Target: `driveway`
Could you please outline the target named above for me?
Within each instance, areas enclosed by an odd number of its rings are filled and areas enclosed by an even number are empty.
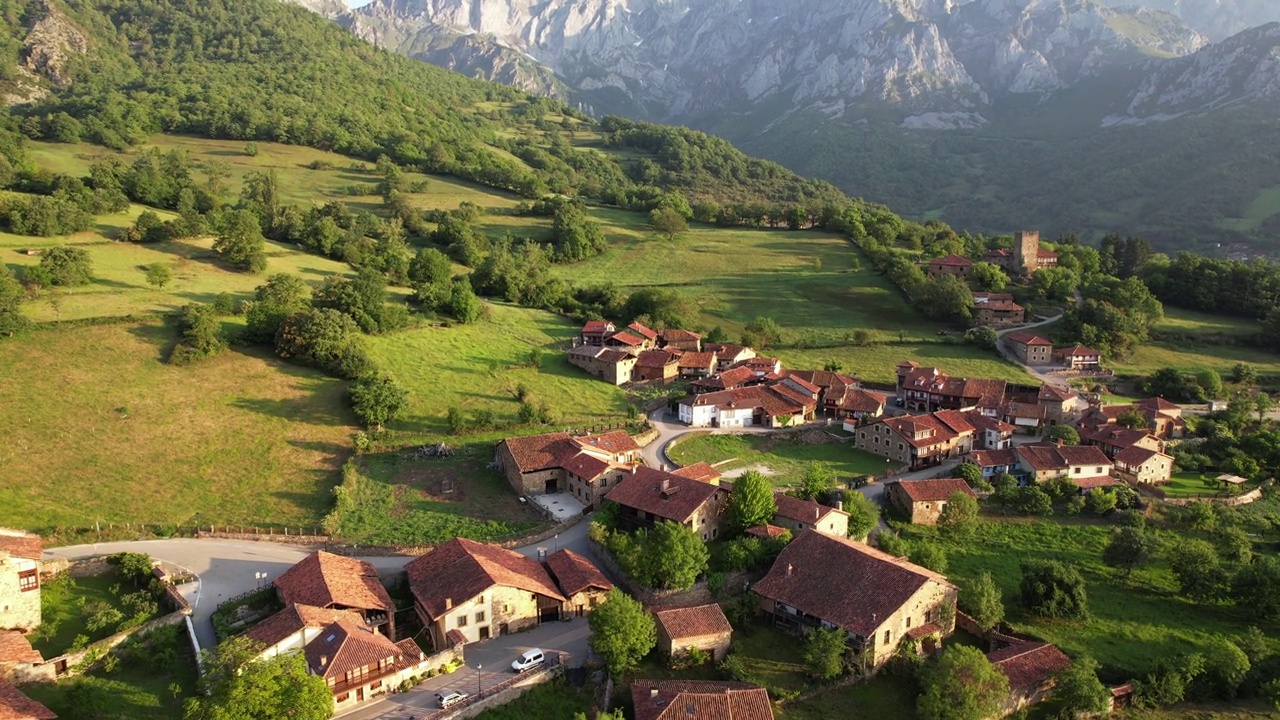
[[[500,637],[481,643],[465,646],[466,665],[451,674],[428,679],[409,692],[389,696],[363,705],[339,716],[345,720],[404,720],[409,717],[428,718],[439,712],[434,696],[436,692],[455,691],[476,695],[478,688],[489,688],[512,677],[510,663],[526,650],[537,647],[545,651],[554,650],[567,653],[566,664],[570,667],[582,666],[587,656],[590,631],[586,618],[575,618],[567,622],[549,622],[529,631]]]
[[[1059,321],[1063,316],[1063,312],[1058,315],[1033,323],[998,330],[996,348],[1002,356],[1023,368],[1026,372],[1044,383],[1054,387],[1063,388],[1070,388],[1067,380],[1063,378],[1049,375],[1043,371],[1047,368],[1027,365],[1004,343],[1005,336],[1010,333],[1029,330],[1047,325]]]

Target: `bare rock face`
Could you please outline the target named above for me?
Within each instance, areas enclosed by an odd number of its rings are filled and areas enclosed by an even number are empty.
[[[1140,5],[1168,12],[1178,17],[1214,42],[1218,42],[1245,30],[1272,22],[1280,22],[1280,3],[1273,0],[1105,0],[1106,4],[1118,7]]]
[[[24,41],[22,56],[23,66],[30,72],[59,86],[66,86],[71,83],[70,62],[75,56],[87,54],[89,48],[86,36],[55,8],[46,2],[39,17],[32,25]]]

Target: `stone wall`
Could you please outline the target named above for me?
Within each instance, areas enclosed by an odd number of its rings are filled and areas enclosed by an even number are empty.
[[[5,552],[0,552],[0,628],[30,631],[39,626],[41,621],[41,592],[38,587],[23,591],[20,585],[20,573],[32,573],[30,580],[38,585],[39,581],[39,564],[33,560],[14,557]]]
[[[1262,492],[1260,488],[1255,489],[1237,496],[1176,499],[1163,499],[1166,504],[1177,506],[1187,506],[1194,502],[1203,501],[1230,507],[1245,505],[1258,501],[1262,498]]]

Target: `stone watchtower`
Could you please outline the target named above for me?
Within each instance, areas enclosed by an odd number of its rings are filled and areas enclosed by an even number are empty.
[[[1013,259],[1013,267],[1009,270],[1016,270],[1027,276],[1031,275],[1038,269],[1040,236],[1038,231],[1019,231],[1014,234]]]

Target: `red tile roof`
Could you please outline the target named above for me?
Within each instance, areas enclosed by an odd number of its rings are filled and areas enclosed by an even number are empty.
[[[394,606],[374,567],[367,562],[354,558],[317,551],[292,567],[276,579],[274,584],[286,605],[303,604],[321,607],[337,606],[371,610],[393,610]]]
[[[1009,678],[1011,689],[1037,687],[1070,665],[1071,659],[1055,646],[1047,643],[1029,641],[988,653],[987,658]]]
[[[15,687],[6,681],[0,679],[0,720],[56,720],[57,715],[40,703],[29,698]]]
[[[640,352],[636,366],[637,367],[661,369],[671,364],[677,364],[680,356],[666,350],[658,349],[653,349]]]
[[[720,479],[721,474],[710,465],[705,462],[699,462],[694,464],[675,469],[671,471],[672,474],[691,479],[714,484]]]
[[[609,341],[632,346],[636,346],[643,345],[646,341],[645,339],[636,335],[624,331],[620,331],[609,337]]]
[[[635,720],[773,720],[772,708],[766,689],[742,682],[636,680],[631,684]]]
[[[628,329],[633,331],[639,335],[651,341],[658,339],[658,333],[650,328],[638,322],[632,322],[627,327]]]
[[[883,423],[901,437],[903,441],[917,448],[941,444],[952,440],[960,434],[938,419],[932,413],[923,415],[907,415],[888,418],[878,421]],[[916,439],[917,433],[923,436]]]
[[[1075,466],[1112,466],[1111,460],[1097,446],[1060,446],[1052,444],[1037,443],[1019,446],[1014,450],[1024,462],[1035,471],[1063,470]]]
[[[791,532],[785,528],[770,524],[751,526],[745,530],[745,534],[765,539],[775,539]]]
[[[681,523],[687,522],[697,510],[720,493],[728,493],[723,489],[714,485],[646,467],[638,467],[633,474],[625,476],[622,481],[607,494],[606,498],[627,507],[643,511],[656,517]],[[663,481],[667,481],[667,490],[663,489]]]
[[[562,549],[546,557],[545,566],[565,597],[570,597],[586,590],[593,589],[608,592],[613,586],[598,568],[585,557],[568,549]]]
[[[842,513],[843,511],[809,500],[802,500],[777,491],[774,496],[777,508],[776,517],[782,517],[800,523],[807,523],[811,524],[819,521],[831,513]]]
[[[698,380],[694,384],[701,388],[709,388],[721,390],[736,388],[757,377],[751,369],[739,366],[727,370],[710,377]]]
[[[1137,467],[1142,465],[1157,456],[1170,457],[1160,452],[1153,450],[1136,446],[1130,446],[1117,453],[1114,459],[1117,463],[1130,467]]]
[[[668,329],[661,332],[661,336],[665,342],[687,342],[697,340],[701,340],[702,336],[698,333],[681,329]]]
[[[1027,345],[1053,346],[1051,341],[1032,332],[1026,331],[1016,331],[1003,336],[1009,341],[1018,344]]]
[[[901,480],[895,482],[913,502],[939,502],[948,500],[954,493],[960,492],[976,498],[976,494],[963,479],[924,479],[922,480]]]
[[[1133,405],[1141,409],[1147,409],[1155,411],[1176,410],[1182,409],[1176,404],[1159,397],[1152,397],[1135,402]]]
[[[1108,424],[1081,432],[1081,437],[1095,443],[1119,447],[1130,447],[1149,438],[1158,442],[1158,438],[1148,431],[1128,428],[1116,425]]]
[[[1059,257],[1057,253],[1052,251],[1047,250],[1042,248],[1037,248],[1037,254],[1038,258],[1050,259],[1056,259]]]
[[[582,334],[597,334],[610,332],[614,325],[612,322],[601,320],[589,320],[584,325],[582,329]]]
[[[319,628],[340,620],[344,620],[358,624],[364,624],[363,618],[356,611],[330,609],[301,604],[293,604],[266,619],[241,634],[246,637],[261,644],[265,648],[269,648],[283,641],[306,628]]]
[[[1076,345],[1055,349],[1054,354],[1061,357],[1079,357],[1100,356],[1099,351],[1078,344]]]
[[[609,470],[612,466],[608,462],[587,453],[579,453],[562,464],[563,469],[575,476],[588,480],[594,480]]]
[[[43,658],[40,652],[32,648],[27,638],[20,632],[16,630],[0,630],[0,663],[34,663],[41,662]]]
[[[976,429],[980,429],[986,431],[994,431],[1000,433],[1010,433],[1015,432],[1017,428],[997,418],[988,416],[976,411],[971,411],[963,414],[969,423]]]
[[[1018,459],[1016,454],[1013,449],[1001,449],[999,450],[980,450],[972,452],[970,457],[974,463],[981,467],[1012,466],[1018,464]]]
[[[1094,477],[1071,478],[1071,482],[1082,490],[1089,490],[1102,487],[1110,487],[1121,483],[1111,476],[1092,476]]]
[[[861,389],[852,389],[847,392],[839,405],[839,409],[850,412],[864,412],[873,413],[883,410],[886,404],[884,397]]]
[[[602,434],[573,437],[564,432],[521,437],[508,438],[502,441],[506,446],[515,460],[518,472],[525,473],[555,468],[564,468],[584,451],[592,451],[612,456],[639,451],[639,447],[625,431],[619,430]]]
[[[809,381],[798,375],[790,374],[783,377],[783,382],[792,383],[796,385],[800,388],[813,394],[822,394],[823,388],[815,383]]]
[[[391,640],[363,625],[348,621],[340,621],[327,625],[316,638],[306,645],[304,651],[309,666],[315,674],[342,682],[349,671],[371,665],[369,675],[377,676],[377,667],[381,661],[398,659],[403,653]]]
[[[656,622],[671,639],[692,638],[732,632],[732,627],[718,604],[712,603],[706,605],[652,608]]]
[[[766,576],[755,585],[754,591],[761,596],[776,601],[865,637],[870,635],[928,582],[952,586],[942,575],[852,540],[836,538],[812,531],[805,531],[785,547]]]
[[[24,559],[37,560],[42,559],[43,543],[41,536],[22,531],[5,528],[0,528],[0,552],[8,552],[12,557]]]
[[[438,618],[448,610],[449,601],[456,605],[468,601],[495,586],[515,588],[563,601],[563,597],[543,566],[534,560],[514,551],[462,538],[456,538],[437,547],[432,551],[409,562],[405,567],[411,590],[418,602],[432,618]]]
[[[692,369],[709,369],[716,363],[716,354],[713,352],[687,352],[679,357],[679,367],[683,369],[687,368]]]
[[[846,388],[856,388],[860,385],[860,381],[854,377],[837,372],[824,370],[785,370],[784,375],[792,377],[799,377],[828,392],[833,389],[840,391]]]
[[[1065,390],[1046,383],[1040,387],[1037,397],[1039,401],[1063,402],[1079,397],[1078,393],[1069,389]]]
[[[956,254],[952,254],[947,256],[933,259],[928,262],[929,265],[933,265],[968,268],[974,264],[971,260]]]
[[[781,390],[773,386],[752,386],[723,391],[700,394],[688,400],[689,404],[696,407],[707,406],[715,406],[723,409],[738,408],[759,408],[768,416],[794,415],[816,406],[816,402],[811,398],[800,397],[797,393]]]
[[[955,410],[940,410],[933,413],[933,417],[942,423],[956,434],[972,433],[976,431],[974,424],[970,422],[970,418],[968,414]]]
[[[726,361],[735,359],[747,354],[753,354],[754,350],[746,346],[726,343],[705,343],[703,349],[708,352],[713,352]]]

